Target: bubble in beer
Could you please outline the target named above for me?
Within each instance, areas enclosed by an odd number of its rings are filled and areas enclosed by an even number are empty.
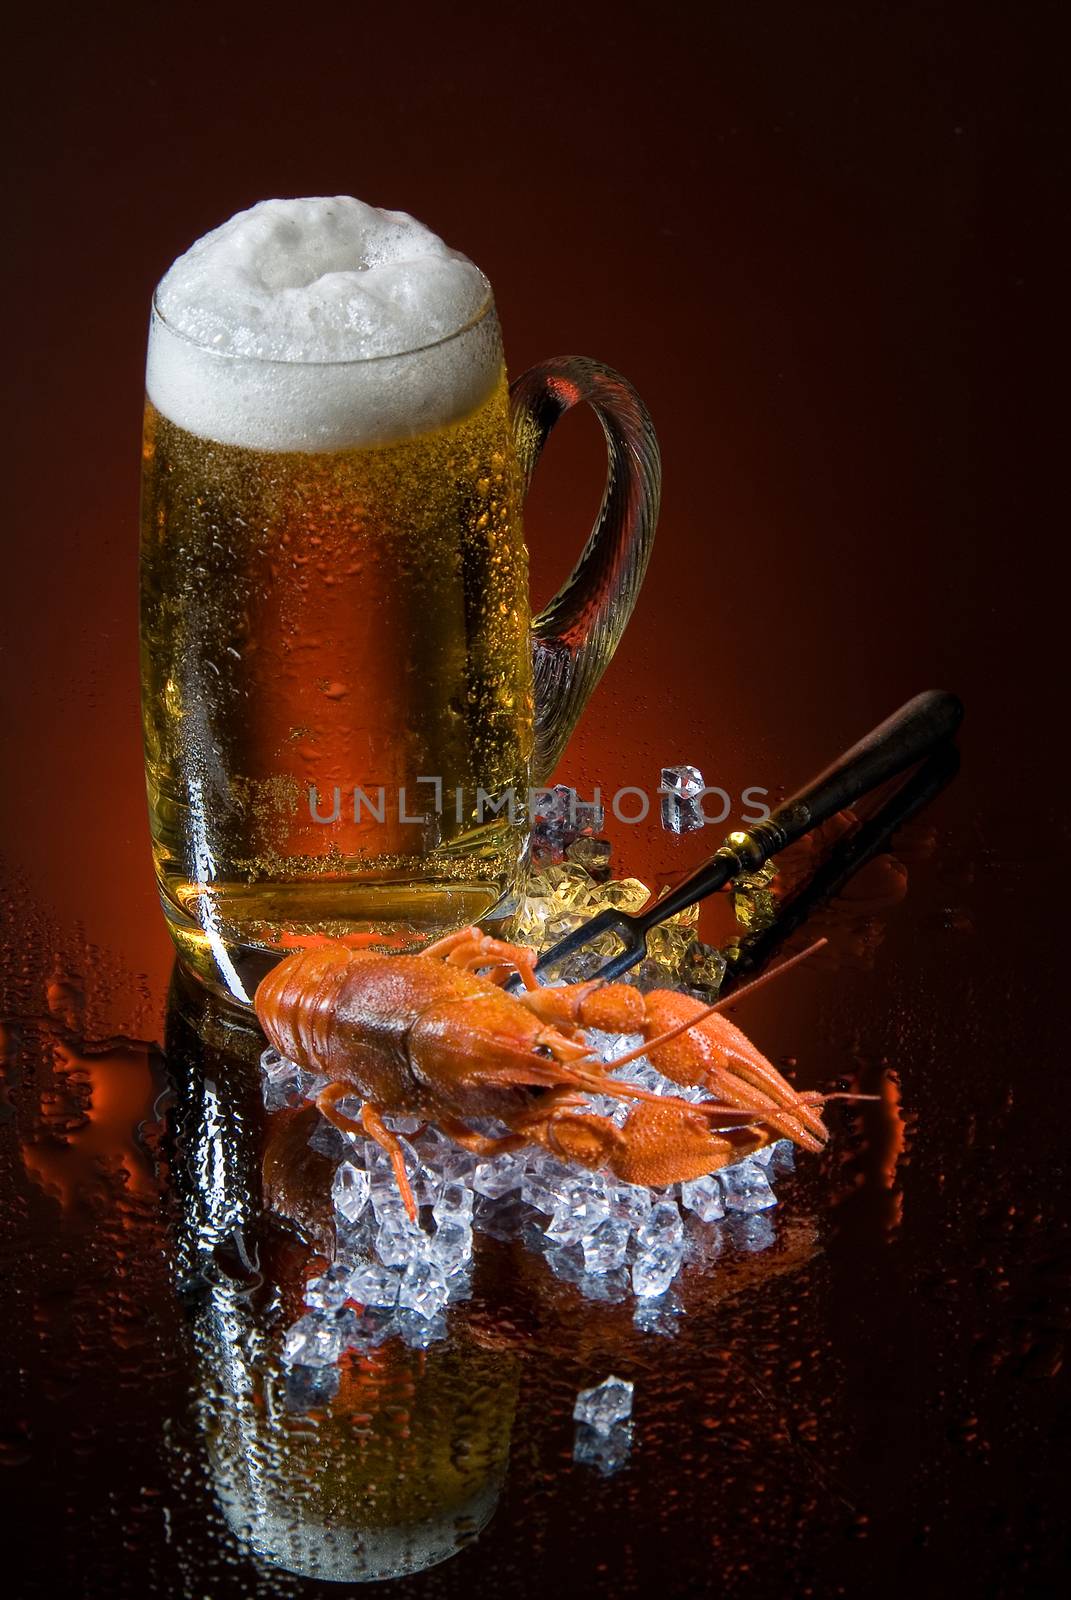
[[[204,236],[172,265],[156,290],[147,369],[148,395],[160,412],[189,432],[223,443],[268,450],[319,450],[389,442],[448,422],[474,409],[492,388],[501,358],[494,315],[480,318],[491,297],[488,283],[476,266],[407,213],[377,209],[349,196],[263,201]]]

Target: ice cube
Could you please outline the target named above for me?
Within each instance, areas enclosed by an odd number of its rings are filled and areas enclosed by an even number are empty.
[[[507,1154],[479,1162],[472,1178],[472,1188],[478,1193],[493,1199],[497,1199],[519,1187],[522,1181],[524,1166],[515,1156]]]
[[[560,1193],[558,1205],[546,1230],[548,1237],[563,1245],[578,1243],[591,1234],[609,1217],[609,1207],[605,1191],[591,1183],[574,1182]]]
[[[323,1311],[339,1310],[349,1298],[351,1273],[347,1264],[335,1262],[322,1276],[311,1279],[306,1285],[304,1297],[306,1306]]]
[[[777,870],[772,863],[768,863],[756,873],[739,875],[731,884],[731,902],[735,918],[740,925],[754,932],[769,926],[776,916],[777,900],[769,886]]]
[[[449,1296],[444,1273],[440,1265],[431,1259],[417,1259],[409,1262],[401,1281],[398,1297],[399,1307],[416,1313],[426,1319],[431,1319],[440,1311]]]
[[[427,1237],[422,1230],[411,1223],[403,1210],[403,1212],[384,1214],[375,1236],[375,1252],[382,1264],[389,1267],[403,1267],[412,1260],[420,1258],[426,1249]]]
[[[639,964],[630,975],[630,980],[643,994],[655,989],[673,988],[677,981],[675,973],[661,962],[649,957]]]
[[[634,878],[618,879],[604,884],[599,892],[599,900],[603,904],[628,913],[635,913],[641,910],[651,897],[651,892],[648,886],[640,880]]]
[[[604,882],[609,876],[612,849],[609,839],[587,836],[582,836],[573,841],[566,850],[567,860],[581,866],[595,882]]]
[[[273,1049],[263,1052],[261,1059],[263,1097],[266,1109],[272,1111],[288,1107],[298,1107],[313,1097],[330,1081],[325,1077],[315,1074],[280,1056]]]
[[[632,1423],[618,1424],[606,1434],[601,1433],[587,1424],[579,1423],[575,1431],[573,1449],[573,1459],[576,1463],[594,1467],[604,1476],[610,1476],[625,1466],[628,1462],[633,1436]]]
[[[334,1104],[334,1109],[352,1121],[359,1124],[364,1103],[359,1095],[346,1095],[339,1098]],[[355,1133],[354,1138],[361,1138],[360,1133]],[[309,1098],[314,1098],[310,1094]]]
[[[309,1148],[335,1161],[342,1160],[350,1151],[351,1145],[343,1133],[321,1116],[317,1121],[307,1141]]]
[[[691,764],[661,768],[661,786],[662,796],[662,824],[665,829],[676,834],[694,831],[704,826],[702,803],[704,785],[703,774]]]
[[[350,1346],[363,1352],[372,1349],[384,1343],[393,1333],[393,1320],[395,1313],[394,1307],[375,1307],[369,1305],[354,1313],[354,1325]]]
[[[652,1244],[638,1254],[632,1266],[632,1280],[634,1293],[640,1298],[650,1298],[662,1295],[672,1282],[680,1268],[683,1257],[683,1246],[679,1243],[663,1241]]]
[[[411,1349],[424,1349],[447,1336],[448,1327],[445,1315],[438,1313],[428,1316],[412,1309],[399,1309],[392,1321],[390,1331],[398,1336]]]
[[[681,1203],[684,1208],[693,1212],[703,1221],[710,1222],[724,1217],[725,1211],[722,1188],[713,1176],[704,1176],[697,1179],[681,1182]]]
[[[582,833],[602,829],[606,815],[599,800],[583,801],[575,790],[563,785],[555,785],[549,794],[544,794],[534,803],[532,823],[532,853],[534,859],[560,861],[566,847]]]
[[[632,1228],[637,1228],[647,1219],[652,1206],[651,1191],[644,1186],[622,1184],[610,1190],[607,1197],[610,1217],[625,1222]]]
[[[458,1148],[441,1129],[429,1122],[412,1141],[415,1149],[423,1162],[432,1166],[437,1171],[441,1171],[442,1164],[448,1154]]]
[[[656,961],[664,968],[675,974],[679,971],[680,965],[689,943],[689,937],[680,929],[673,926],[660,926],[650,930],[647,937],[647,952],[649,958]]]
[[[439,1266],[445,1276],[449,1277],[463,1270],[472,1257],[473,1247],[473,1237],[471,1225],[468,1219],[448,1219],[439,1224],[429,1243],[428,1257]]]
[[[281,1355],[283,1365],[289,1367],[300,1365],[312,1367],[328,1366],[337,1361],[343,1346],[343,1329],[334,1314],[315,1310],[301,1317],[289,1329],[284,1339]]]
[[[346,1306],[335,1313],[336,1327],[340,1337],[341,1347],[343,1351],[354,1346],[359,1342],[361,1335],[361,1319],[352,1307]]]
[[[608,1217],[591,1232],[585,1234],[581,1240],[584,1257],[585,1268],[588,1273],[608,1273],[621,1266],[624,1262],[631,1231],[628,1223]]]
[[[617,1069],[611,1074],[624,1082],[632,1083],[651,1093],[662,1093],[667,1080],[644,1060],[640,1058],[630,1063],[624,1068]],[[636,1102],[628,1100],[626,1096],[625,1102],[630,1110]]]
[[[728,1211],[753,1213],[777,1205],[777,1200],[764,1170],[749,1159],[721,1170],[717,1175],[723,1191],[725,1205]]]
[[[370,1179],[367,1172],[355,1166],[349,1161],[344,1161],[337,1169],[332,1184],[332,1198],[336,1211],[350,1223],[356,1222],[368,1203],[371,1191]]]
[[[678,980],[690,988],[700,991],[705,998],[720,991],[727,964],[725,958],[717,948],[696,940],[688,945],[678,966]]]
[[[400,1279],[399,1274],[384,1266],[372,1262],[360,1265],[353,1270],[349,1280],[349,1297],[365,1307],[391,1307],[397,1302]]]
[[[454,1146],[441,1162],[440,1171],[443,1183],[452,1182],[459,1182],[470,1186],[472,1177],[477,1165],[477,1160],[473,1154],[458,1147]]]
[[[336,1215],[335,1234],[335,1260],[351,1267],[368,1259],[374,1249],[375,1221],[370,1208],[366,1208],[356,1223],[350,1223]]]
[[[383,1222],[384,1218],[407,1214],[406,1207],[392,1169],[376,1170],[371,1176],[370,1194],[371,1208],[378,1220]]]
[[[442,1181],[439,1173],[424,1161],[412,1181],[413,1194],[418,1206],[434,1206],[441,1189]]]
[[[547,923],[546,932],[546,939],[549,944],[555,944],[584,925],[588,917],[575,913],[553,916]],[[566,981],[563,974],[559,973],[557,978],[562,982]]]
[[[700,1103],[715,1098],[708,1090],[698,1085],[677,1085],[674,1092],[678,1098],[694,1103]]]
[[[783,1139],[776,1141],[770,1148],[770,1159],[768,1163],[768,1170],[776,1173],[793,1172],[795,1165],[795,1157],[794,1146],[791,1140]]]
[[[386,1125],[391,1131],[400,1134],[409,1135],[417,1132],[424,1126],[419,1118],[406,1115],[394,1115],[383,1118]]]
[[[628,1419],[632,1414],[634,1383],[611,1374],[601,1383],[590,1388],[579,1391],[573,1409],[574,1420],[588,1424],[605,1435],[615,1423]]]
[[[545,891],[555,903],[556,914],[580,908],[588,900],[593,888],[592,878],[582,865],[568,860],[562,864],[549,866],[542,875]]]
[[[553,904],[549,897],[530,893],[524,898],[513,918],[511,930],[512,936],[517,941],[537,947],[544,942],[547,921],[553,910]]]
[[[552,1245],[546,1250],[545,1260],[552,1273],[564,1281],[578,1283],[584,1275],[583,1257],[579,1247],[572,1245]]]
[[[725,1243],[725,1232],[720,1219],[716,1219],[718,1226],[702,1221],[696,1213],[688,1213],[685,1229],[684,1246],[684,1264],[696,1262],[706,1266],[713,1264],[721,1254]]]
[[[524,1176],[520,1193],[524,1203],[538,1210],[545,1215],[552,1216],[558,1206],[558,1194],[539,1173],[530,1171]]]
[[[438,1197],[433,1205],[433,1216],[439,1226],[448,1221],[471,1220],[474,1200],[473,1191],[468,1186],[456,1181],[451,1181],[443,1184]]]
[[[473,1226],[501,1241],[519,1237],[530,1214],[527,1208],[517,1196],[511,1195],[499,1200],[492,1200],[485,1196],[478,1196],[473,1214]]]
[[[586,947],[554,964],[554,977],[563,984],[573,984],[586,981],[596,975],[606,959],[608,952]]]
[[[649,1213],[636,1230],[637,1249],[642,1253],[657,1245],[664,1244],[680,1245],[683,1239],[683,1223],[676,1201],[663,1199],[652,1205]]]
[[[594,1030],[588,1033],[589,1044],[596,1049],[601,1059],[612,1067],[613,1063],[617,1058],[629,1053],[643,1044],[643,1036],[639,1034],[619,1034]],[[628,1068],[622,1070],[622,1074],[629,1074],[645,1065],[641,1057]]]

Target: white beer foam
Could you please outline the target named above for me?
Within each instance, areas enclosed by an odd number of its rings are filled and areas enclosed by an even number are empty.
[[[472,409],[486,396],[501,368],[497,322],[489,305],[491,289],[479,269],[412,217],[344,197],[262,201],[201,238],[172,265],[156,290],[148,350],[147,392],[157,410],[190,432],[228,444],[268,450],[322,450],[396,440],[446,423]]]

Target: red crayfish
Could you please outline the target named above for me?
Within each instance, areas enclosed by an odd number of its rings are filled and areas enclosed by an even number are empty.
[[[255,995],[256,1013],[272,1045],[290,1060],[331,1080],[315,1100],[324,1117],[343,1130],[367,1134],[387,1152],[409,1214],[417,1215],[400,1146],[383,1115],[411,1115],[434,1123],[463,1148],[488,1157],[537,1142],[567,1162],[593,1169],[605,1167],[623,1182],[659,1186],[708,1174],[782,1137],[817,1152],[829,1136],[817,1108],[830,1096],[795,1090],[720,1009],[670,989],[642,993],[631,985],[593,980],[563,987],[542,987],[534,976],[535,952],[466,928],[441,939],[416,955],[394,955],[330,944],[293,953],[262,980]],[[641,1055],[673,1082],[707,1088],[717,1099],[698,1103],[652,1092],[608,1073]],[[607,1065],[591,1052],[581,1030],[586,1028],[643,1036],[643,1045]],[[592,1093],[635,1102],[622,1126],[582,1106]],[[495,1117],[511,1131],[491,1138],[466,1125],[466,1118]],[[336,1103],[347,1095],[361,1098],[360,1121],[345,1114]],[[525,987],[515,996],[501,987],[515,971]],[[748,987],[755,987],[803,958],[799,955]]]

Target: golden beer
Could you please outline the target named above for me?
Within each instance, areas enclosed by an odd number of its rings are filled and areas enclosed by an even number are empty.
[[[482,915],[500,896],[516,866],[520,822],[480,798],[513,791],[523,805],[533,728],[527,569],[504,371],[484,402],[452,424],[392,444],[318,452],[270,452],[222,444],[188,433],[147,404],[144,453],[142,599],[142,677],[149,796],[158,880],[172,931],[188,961],[211,977],[221,961],[214,934],[239,966],[259,947],[280,947],[313,933],[345,935],[370,925],[433,930]]]
[[[410,216],[338,197],[264,201],[207,234],[172,264],[155,293],[147,354],[141,557],[142,692],[147,784],[156,871],[165,915],[182,960],[213,988],[247,1004],[260,977],[287,949],[328,936],[359,942],[373,933],[411,947],[492,912],[516,885],[524,857],[531,787],[545,782],[627,622],[647,563],[658,506],[658,449],[643,404],[620,375],[580,357],[534,367],[508,391],[493,293],[479,269]],[[555,419],[579,401],[592,405],[607,435],[610,470],[599,520],[568,583],[533,624],[520,510],[528,477]]]

